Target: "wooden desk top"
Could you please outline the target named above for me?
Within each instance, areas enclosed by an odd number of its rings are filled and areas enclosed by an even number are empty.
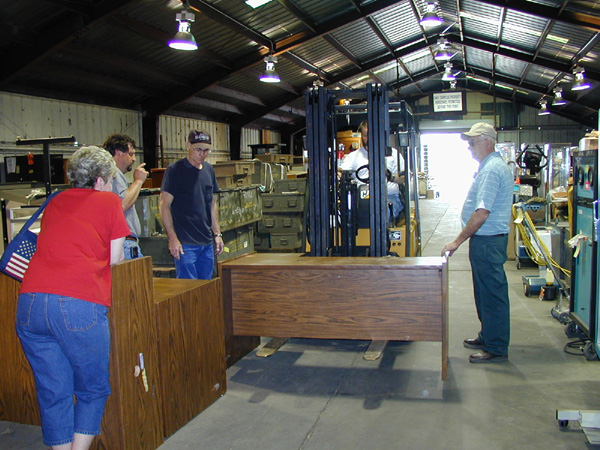
[[[222,263],[222,268],[226,269],[230,267],[244,267],[248,269],[265,267],[276,268],[289,268],[293,266],[306,267],[317,267],[324,270],[329,268],[336,269],[342,267],[349,270],[360,269],[375,270],[379,268],[384,269],[394,269],[398,270],[420,268],[440,269],[448,261],[443,257],[321,257],[312,257],[297,253],[254,253]]]
[[[173,278],[153,278],[154,300],[156,304],[174,296],[207,284],[212,282],[213,280],[176,279]]]

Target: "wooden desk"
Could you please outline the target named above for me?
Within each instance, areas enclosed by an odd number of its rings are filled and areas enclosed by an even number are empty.
[[[442,341],[442,380],[446,378],[448,353],[447,298],[447,266],[445,257],[398,258],[394,257],[311,257],[289,253],[263,253],[244,256],[221,264],[225,308],[231,308],[234,335],[338,339],[422,341]]]
[[[153,282],[155,308],[158,332],[158,344],[164,423],[164,436],[168,437],[226,393],[226,378],[224,332],[221,296],[221,279],[205,280],[196,280],[161,278],[155,278]]]

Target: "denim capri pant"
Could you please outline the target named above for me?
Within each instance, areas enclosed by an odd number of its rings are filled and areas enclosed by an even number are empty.
[[[110,334],[107,315],[108,307],[75,298],[43,293],[24,293],[19,295],[16,325],[17,333],[34,375],[41,415],[43,440],[45,445],[54,446],[72,442],[74,433],[90,435],[98,435],[107,397],[110,393],[109,372]]]

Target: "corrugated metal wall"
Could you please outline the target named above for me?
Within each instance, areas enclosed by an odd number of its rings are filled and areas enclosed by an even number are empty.
[[[194,129],[203,130],[211,135],[213,148],[208,157],[208,162],[213,163],[217,161],[225,160],[229,160],[229,126],[225,124],[201,120],[197,120],[166,115],[162,115],[159,119],[159,136],[164,147],[164,167],[186,156],[187,152],[186,142],[190,130]],[[160,148],[158,161],[161,161]]]
[[[261,131],[257,129],[244,128],[242,129],[241,146],[241,159],[251,159],[252,153],[250,145],[254,145],[261,144]]]
[[[18,136],[29,139],[38,138],[75,136],[79,145],[102,145],[108,135],[115,133],[127,134],[140,143],[142,134],[141,123],[141,113],[136,111],[69,102],[7,93],[0,93],[0,149],[3,155],[13,154],[17,148],[15,142]],[[69,153],[74,150],[72,146],[51,146],[51,153]],[[26,147],[19,146],[18,152],[22,154]],[[33,150],[41,150],[41,146],[35,146]]]

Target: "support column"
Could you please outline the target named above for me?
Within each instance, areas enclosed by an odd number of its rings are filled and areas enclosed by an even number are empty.
[[[147,113],[142,117],[142,143],[144,155],[144,161],[146,164],[146,170],[158,167],[158,157],[157,153],[158,149],[158,115]]]

